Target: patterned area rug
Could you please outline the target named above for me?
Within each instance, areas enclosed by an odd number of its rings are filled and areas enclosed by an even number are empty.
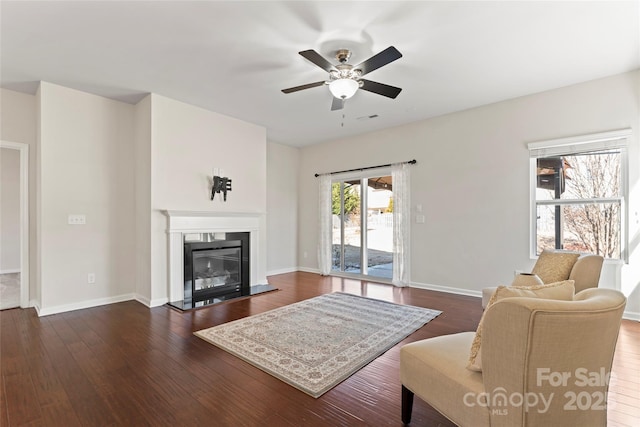
[[[195,335],[227,351],[316,398],[335,386],[428,322],[439,315],[440,311],[398,304],[342,293],[332,293],[313,298],[263,313],[195,332]]]

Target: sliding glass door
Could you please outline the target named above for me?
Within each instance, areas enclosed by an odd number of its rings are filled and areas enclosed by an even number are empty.
[[[391,279],[393,267],[393,201],[391,175],[378,175],[336,180],[332,181],[332,271]]]

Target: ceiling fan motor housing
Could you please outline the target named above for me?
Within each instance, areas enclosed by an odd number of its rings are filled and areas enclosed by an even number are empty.
[[[347,49],[339,49],[336,53],[335,58],[341,63],[346,63],[349,59],[351,55],[351,51]]]

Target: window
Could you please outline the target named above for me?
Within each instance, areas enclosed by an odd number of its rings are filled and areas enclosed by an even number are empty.
[[[564,249],[597,254],[609,259],[626,259],[626,249],[624,244],[626,240],[625,211],[627,196],[627,165],[626,148],[630,129],[593,135],[567,138],[559,140],[538,142],[529,144],[531,161],[532,227],[532,254],[537,255],[544,249]]]

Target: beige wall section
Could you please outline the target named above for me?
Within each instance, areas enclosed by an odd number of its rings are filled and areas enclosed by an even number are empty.
[[[0,151],[0,273],[20,272],[20,153],[17,149],[1,148]]]
[[[628,311],[640,313],[640,237],[638,214],[640,210],[639,83],[640,71],[624,74],[490,105],[373,133],[303,148],[301,154],[299,181],[299,216],[300,226],[298,256],[302,268],[317,269],[317,183],[312,172],[325,172],[416,159],[419,163],[411,168],[411,191],[413,215],[417,204],[422,204],[427,223],[417,224],[413,220],[411,229],[412,263],[412,281],[419,285],[441,286],[461,292],[476,293],[488,285],[510,284],[515,269],[528,270],[534,262],[529,255],[529,166],[527,142],[627,128],[632,128],[630,155],[630,264],[625,266],[609,264],[605,266],[601,286],[622,288],[630,298]],[[306,260],[301,256],[305,251],[310,255]]]
[[[274,143],[267,143],[267,238],[267,271],[269,275],[292,271],[297,269],[298,199],[298,179],[299,149]]]
[[[29,144],[29,250],[30,254],[29,273],[30,288],[29,293],[29,299],[35,302],[39,301],[40,295],[39,283],[37,279],[37,265],[35,261],[37,253],[37,200],[36,196],[37,190],[36,183],[37,169],[36,165],[37,153],[37,100],[36,96],[0,88],[0,140]]]
[[[160,211],[165,210],[266,213],[266,128],[209,111],[158,95],[151,94],[151,233],[151,306],[166,302],[168,298],[167,236],[166,231],[167,219]],[[232,189],[225,203],[218,194],[212,202],[209,193],[213,167],[222,169],[225,176],[232,179]],[[262,255],[260,261],[263,265],[260,271],[266,271],[266,257]],[[266,253],[266,247],[258,249],[260,254]]]
[[[0,128],[0,135],[2,140],[29,144],[30,146],[36,144],[36,96],[0,88],[0,111],[2,120]]]
[[[133,106],[86,93],[43,82],[40,87],[40,155],[41,173],[39,185],[41,189],[41,314],[132,298],[135,274],[135,235]],[[67,225],[68,214],[86,214],[86,225]],[[95,273],[96,284],[87,284],[88,273]]]
[[[135,183],[135,204],[136,260],[135,293],[137,299],[147,305],[151,305],[151,172],[151,94],[134,106],[134,153],[135,165],[134,169]]]

